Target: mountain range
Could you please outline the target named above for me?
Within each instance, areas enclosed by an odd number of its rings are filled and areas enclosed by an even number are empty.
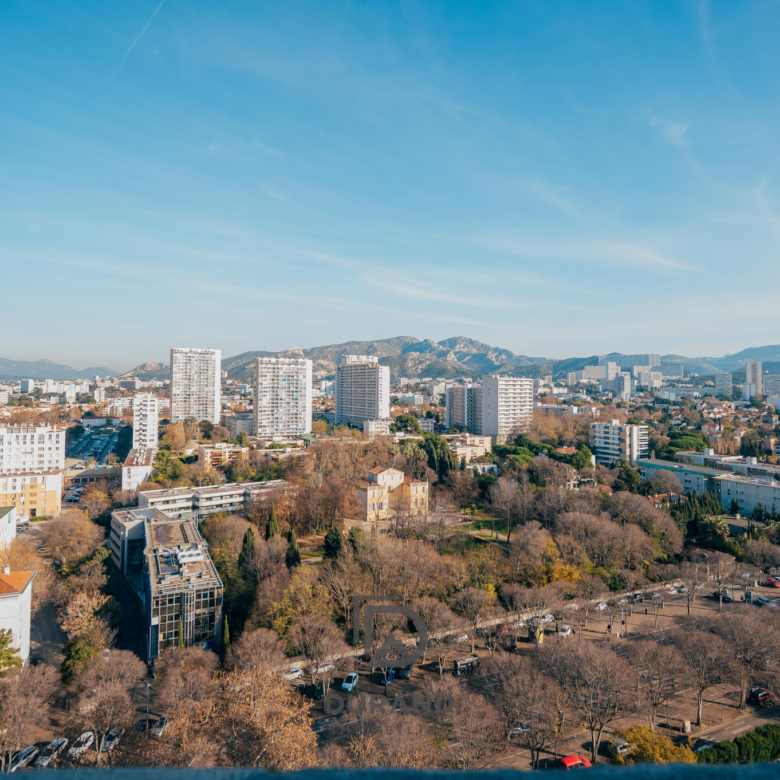
[[[381,364],[389,366],[392,379],[430,377],[437,379],[474,376],[496,371],[509,374],[538,377],[550,374],[556,377],[598,362],[597,356],[558,359],[521,355],[465,337],[453,337],[438,342],[406,336],[370,341],[355,341],[304,349],[296,347],[279,352],[251,351],[223,359],[222,368],[231,377],[249,380],[252,376],[252,363],[255,357],[304,357],[312,360],[314,376],[323,378],[335,375],[335,368],[344,354],[364,354],[378,357]],[[81,370],[47,360],[33,361],[17,361],[0,358],[0,379],[86,379],[94,376],[133,377],[144,379],[164,379],[169,377],[168,364],[149,361],[123,374],[106,367],[91,367]],[[760,360],[766,369],[780,362],[780,345],[748,348],[737,353],[720,357],[690,357],[674,354],[662,355],[662,363],[682,363],[688,372],[708,375],[723,371],[737,373],[744,370],[745,360]]]

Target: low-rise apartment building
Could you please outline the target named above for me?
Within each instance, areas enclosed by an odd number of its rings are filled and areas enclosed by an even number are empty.
[[[7,548],[16,536],[16,520],[17,514],[15,506],[0,506],[0,549]]]
[[[229,432],[231,438],[236,439],[244,432],[248,437],[254,435],[254,416],[252,412],[236,412],[229,414],[223,414],[221,417],[221,423]]]
[[[359,480],[356,486],[362,519],[369,522],[386,520],[395,512],[407,512],[413,515],[427,514],[428,508],[428,481],[405,476],[400,470],[389,468],[370,470],[366,480]]]
[[[59,513],[61,509],[62,479],[62,471],[23,472],[8,474],[0,474],[0,506],[15,506],[18,521],[24,521],[30,518],[43,516],[50,517]]]
[[[253,502],[273,501],[281,493],[286,493],[295,488],[285,480],[273,480],[266,482],[231,483],[226,485],[172,488],[139,492],[138,501],[139,508],[156,508],[169,517],[174,517],[195,515],[199,517],[218,512],[246,512]]]
[[[26,665],[29,659],[30,649],[31,607],[32,583],[36,575],[34,571],[12,571],[10,566],[6,565],[0,575],[0,631],[11,631],[11,646],[17,650],[22,663]]]
[[[443,437],[457,458],[459,462],[464,460],[469,463],[477,458],[481,457],[492,451],[492,440],[490,436],[478,436],[471,434],[462,434],[455,436],[451,435]]]
[[[38,425],[36,426],[0,426],[0,474],[17,474],[25,472],[60,470],[64,468],[66,441],[66,425]]]
[[[385,419],[365,420],[363,424],[363,433],[371,440],[378,436],[387,436],[391,435],[390,427],[393,422],[392,418],[383,418]]]
[[[249,447],[225,443],[201,444],[198,445],[198,461],[208,469],[215,467],[223,467],[236,462],[242,457],[249,453]]]
[[[131,449],[125,461],[122,466],[121,477],[121,486],[122,490],[135,490],[143,483],[149,481],[152,473],[155,450],[151,449],[139,448],[141,449]]]

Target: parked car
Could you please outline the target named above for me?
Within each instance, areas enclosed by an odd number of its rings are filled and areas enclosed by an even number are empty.
[[[780,588],[780,578],[769,578],[766,583],[766,587]]]
[[[394,668],[387,669],[380,675],[381,677],[380,681],[382,684],[391,685],[396,675],[397,670]]]
[[[771,704],[774,697],[773,693],[767,689],[760,687],[756,687],[751,690],[748,697],[748,702],[762,706],[766,704]]]
[[[607,608],[607,604],[606,603],[602,601],[597,604],[595,609],[600,612],[604,612]]]
[[[155,722],[151,729],[151,734],[159,739],[163,735],[168,728],[170,724],[170,720],[167,716],[163,715]]]
[[[51,762],[54,761],[67,746],[68,742],[67,738],[59,738],[49,744],[39,755],[35,762],[35,766],[43,768],[48,767]]]
[[[398,671],[397,676],[400,679],[410,679],[414,666],[411,664],[402,668]]]
[[[352,672],[347,675],[344,679],[342,683],[341,690],[345,692],[350,692],[354,691],[357,686],[359,679],[359,674]]]
[[[314,670],[315,674],[323,674],[331,671],[334,669],[334,665],[332,661],[324,661]]]
[[[316,700],[320,700],[324,698],[325,692],[324,684],[321,680],[316,685],[313,698]]]
[[[687,593],[691,590],[690,586],[679,586],[681,587],[677,588],[677,592],[681,594]]]
[[[775,602],[764,596],[754,596],[753,599],[754,603],[764,606],[770,607],[774,607],[776,606]]]
[[[108,732],[108,733],[104,739],[103,744],[103,752],[110,752],[115,748],[124,732],[124,728],[117,727]]]
[[[558,631],[558,635],[562,637],[567,637],[572,635],[572,628],[568,625],[561,625]]]
[[[729,593],[726,591],[722,591],[720,594],[717,590],[713,592],[713,598],[717,599],[721,598],[724,603],[731,603],[733,600]]]
[[[444,638],[445,643],[452,644],[468,641],[468,635],[464,633],[460,634],[452,634],[448,635]]]
[[[560,759],[560,762],[557,766],[568,771],[570,770],[584,768],[590,768],[592,765],[589,759],[581,755],[574,754]]]
[[[291,681],[301,679],[303,678],[303,672],[300,668],[294,667],[281,675],[281,679],[287,681]]]
[[[616,756],[625,756],[631,753],[636,747],[623,739],[615,736],[609,743],[609,750]]]
[[[657,591],[651,594],[651,600],[661,600],[663,596],[663,594]]]
[[[73,743],[67,752],[67,756],[72,759],[81,757],[94,742],[95,738],[95,734],[91,731],[88,731],[81,734]]]
[[[552,622],[554,622],[555,618],[552,614],[547,614],[539,618],[539,622],[546,624]]]
[[[711,740],[703,739],[698,739],[694,744],[694,752],[699,754],[708,749],[718,744],[717,742]]]
[[[633,603],[643,603],[645,600],[645,595],[640,593],[639,594],[635,594],[633,598]]]
[[[513,728],[509,732],[508,737],[510,738],[514,737],[519,736],[528,732],[529,728],[522,724],[518,726]]]
[[[8,771],[9,773],[14,772],[28,765],[35,757],[39,753],[39,748],[33,745],[26,748],[12,757]]]

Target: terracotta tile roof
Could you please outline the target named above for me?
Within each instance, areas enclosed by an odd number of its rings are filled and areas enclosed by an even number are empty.
[[[36,572],[24,571],[17,571],[10,574],[4,574],[0,573],[0,595],[19,593],[23,592],[27,586],[36,575]]]

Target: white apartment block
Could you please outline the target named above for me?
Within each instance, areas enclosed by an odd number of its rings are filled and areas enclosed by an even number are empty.
[[[247,436],[253,436],[254,426],[254,414],[251,412],[236,412],[234,413],[221,415],[221,425],[229,431],[231,438],[236,439],[244,432]]]
[[[54,426],[40,425],[41,426],[0,427],[0,474],[11,474],[24,472],[60,470],[64,468],[66,440],[66,426],[52,425]]]
[[[136,490],[142,483],[150,481],[153,467],[153,462],[155,453],[155,449],[138,448],[134,448],[130,450],[121,470],[121,490]]]
[[[589,446],[595,456],[597,462],[609,468],[613,467],[618,461],[623,460],[633,464],[638,460],[646,458],[649,450],[648,443],[648,425],[623,425],[617,420],[611,420],[605,423],[590,423]]]
[[[308,359],[264,357],[255,359],[254,364],[255,377],[254,386],[254,435],[258,437],[300,435],[311,433],[312,427],[312,361]]]
[[[363,424],[363,433],[371,440],[378,436],[391,436],[390,427],[393,422],[392,418],[383,418],[385,419],[365,420]]]
[[[140,393],[133,398],[133,431],[132,448],[155,450],[158,444],[158,427],[159,423],[158,410],[158,400],[155,395],[148,393]]]
[[[745,362],[746,376],[746,383],[754,385],[753,395],[763,395],[762,370],[762,362],[749,360]]]
[[[733,391],[732,377],[732,373],[720,373],[715,375],[714,379],[715,395],[726,395],[731,396]]]
[[[171,421],[175,422],[193,418],[198,421],[206,420],[215,424],[219,423],[221,408],[221,351],[217,349],[171,348],[170,378]]]
[[[406,403],[411,404],[416,406],[424,404],[424,396],[420,394],[410,393],[412,394],[403,394],[398,396],[398,401],[402,403]]]
[[[30,651],[31,605],[32,583],[36,575],[35,571],[16,571],[12,572],[10,566],[6,565],[0,575],[0,630],[10,630],[12,638],[12,646],[20,652],[18,654],[24,665],[28,663]]]
[[[32,393],[35,389],[35,384],[34,380],[30,379],[22,379],[20,385],[20,392],[25,394]]]
[[[533,418],[533,380],[526,378],[520,378],[498,375],[483,375],[481,401],[482,409],[482,424],[480,434],[493,437],[497,443],[503,443],[530,429]]]
[[[15,506],[0,506],[0,549],[7,548],[16,537],[16,521],[17,515]]]
[[[764,396],[775,396],[780,394],[780,374],[764,374],[762,377],[762,388]]]
[[[661,365],[661,359],[660,354],[654,353],[630,354],[625,355],[616,353],[610,353],[610,354],[599,357],[599,365],[606,365],[611,361],[617,362],[624,371],[632,369],[636,366],[641,366],[650,368]]]
[[[389,403],[390,395],[390,367],[379,365],[377,356],[344,355],[336,369],[335,392],[335,423],[362,428],[364,421],[390,417]]]
[[[445,400],[446,406],[445,425],[447,429],[454,428],[459,428],[478,435],[482,433],[482,385],[463,384],[450,386],[446,390]]]

